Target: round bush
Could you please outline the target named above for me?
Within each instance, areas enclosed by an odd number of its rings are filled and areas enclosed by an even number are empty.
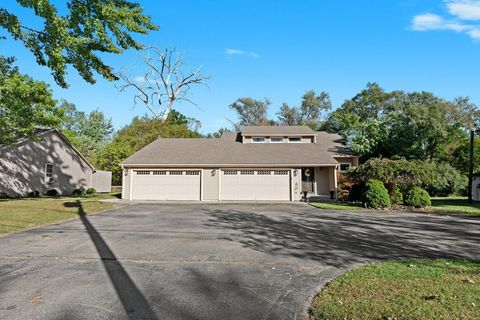
[[[86,190],[86,194],[91,195],[93,195],[97,193],[96,189],[94,188],[89,188]]]
[[[10,197],[8,193],[4,192],[0,192],[0,199],[9,199]]]
[[[399,188],[395,186],[389,193],[390,195],[390,199],[392,204],[399,205],[403,203],[403,196]]]
[[[417,186],[414,187],[407,191],[404,198],[404,203],[409,206],[418,207],[416,208],[426,207],[431,205],[431,199],[427,191]]]
[[[46,196],[56,196],[58,195],[58,191],[55,189],[51,189],[46,192]]]
[[[378,180],[372,179],[367,182],[364,189],[362,196],[362,200],[364,204],[368,207],[376,209],[390,207],[391,203],[389,195],[387,190],[382,182]]]
[[[40,197],[40,192],[37,190],[35,190],[31,192],[27,195],[32,198],[36,198]]]
[[[79,189],[75,189],[74,191],[73,189],[72,196],[76,197],[79,197],[83,195],[83,190]]]

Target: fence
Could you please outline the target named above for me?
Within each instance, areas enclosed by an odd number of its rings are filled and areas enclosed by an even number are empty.
[[[109,171],[96,170],[92,177],[92,187],[95,188],[98,193],[110,193],[111,191],[111,187],[112,173]]]

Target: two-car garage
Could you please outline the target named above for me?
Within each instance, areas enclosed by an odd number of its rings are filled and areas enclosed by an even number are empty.
[[[128,189],[130,195],[123,195],[133,200],[204,200],[203,193],[212,193],[211,190],[204,190],[211,187],[218,196],[211,200],[224,201],[288,201],[292,200],[291,179],[291,170],[287,169],[196,169],[189,170],[173,169],[142,169],[140,170],[131,170],[130,185]],[[204,179],[208,179],[208,183],[204,183]]]

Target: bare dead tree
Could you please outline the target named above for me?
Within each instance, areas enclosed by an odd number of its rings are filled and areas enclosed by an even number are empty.
[[[185,101],[197,106],[189,97],[189,93],[192,86],[197,85],[203,85],[207,86],[206,81],[210,78],[200,72],[200,67],[193,70],[187,71],[187,64],[184,59],[185,52],[178,52],[176,48],[163,50],[156,47],[149,47],[145,49],[143,61],[146,67],[146,70],[141,78],[137,76],[133,78],[122,71],[117,76],[125,83],[117,87],[122,92],[128,89],[134,89],[136,92],[134,98],[134,103],[142,102],[155,117],[162,120],[166,120],[172,109],[175,102],[180,101]]]

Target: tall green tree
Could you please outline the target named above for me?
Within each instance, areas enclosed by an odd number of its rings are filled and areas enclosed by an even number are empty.
[[[13,66],[13,60],[0,56],[0,144],[5,144],[10,143],[23,136],[32,136],[37,128],[41,126],[51,127],[60,124],[62,117],[62,110],[57,107],[51,91],[48,85],[44,82],[34,80],[27,75],[20,73],[18,69]]]
[[[230,105],[230,109],[234,110],[237,114],[238,118],[238,122],[234,123],[237,127],[242,126],[267,125],[271,125],[272,121],[268,120],[267,113],[271,103],[266,97],[263,101],[261,100],[256,100],[249,97],[244,97],[238,99]]]
[[[18,6],[32,10],[35,16],[40,19],[42,27],[37,27],[39,24],[27,19],[22,20],[15,14],[0,6],[0,27],[6,30],[14,39],[22,42],[34,55],[38,64],[49,67],[56,82],[63,87],[68,87],[65,78],[67,71],[67,65],[73,66],[88,83],[95,83],[94,72],[109,80],[118,79],[113,72],[112,67],[103,62],[101,55],[108,53],[118,54],[127,49],[131,48],[139,50],[144,46],[134,39],[134,34],[146,34],[150,31],[159,29],[151,22],[151,18],[143,13],[143,9],[137,2],[124,0],[71,0],[66,3],[66,15],[60,15],[59,11],[63,9],[56,6],[49,0],[17,0]]]
[[[302,97],[301,105],[297,107],[290,107],[287,103],[283,103],[277,114],[279,124],[288,126],[295,125],[309,125],[315,127],[319,124],[322,119],[331,108],[331,101],[328,93],[323,91],[318,95],[312,90],[308,90]]]
[[[64,111],[64,117],[62,127],[63,132],[80,152],[88,158],[92,163],[96,164],[96,160],[100,152],[111,139],[113,132],[113,127],[111,119],[107,119],[102,111],[97,110],[99,109],[87,113],[77,110],[75,105],[63,100],[60,106]]]

